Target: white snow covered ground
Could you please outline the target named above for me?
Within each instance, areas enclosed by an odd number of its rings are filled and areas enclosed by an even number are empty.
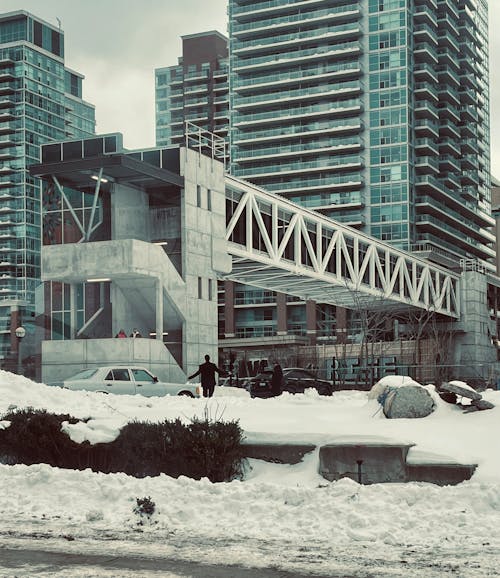
[[[66,429],[77,442],[87,438],[93,443],[114,439],[123,425],[133,419],[156,421],[177,418],[188,420],[205,415],[226,420],[238,419],[248,441],[279,440],[325,443],[338,436],[379,436],[415,443],[414,460],[421,452],[445,455],[461,463],[478,463],[473,479],[456,486],[441,487],[426,483],[360,485],[348,479],[330,483],[317,473],[318,452],[307,455],[302,463],[292,466],[251,460],[244,480],[221,484],[167,476],[139,479],[123,475],[57,469],[46,465],[0,465],[0,546],[57,549],[73,552],[118,554],[123,551],[147,556],[179,558],[201,562],[279,568],[304,574],[422,578],[449,576],[468,578],[500,575],[500,399],[500,392],[488,390],[482,396],[497,406],[491,410],[466,414],[458,407],[443,403],[429,385],[438,406],[427,418],[386,420],[378,403],[363,392],[338,392],[327,398],[313,393],[262,400],[250,398],[244,390],[218,387],[212,400],[181,397],[147,398],[74,392],[35,383],[0,370],[0,416],[13,407],[41,408],[91,420]],[[134,510],[136,498],[150,496],[156,507],[152,518],[142,524]]]

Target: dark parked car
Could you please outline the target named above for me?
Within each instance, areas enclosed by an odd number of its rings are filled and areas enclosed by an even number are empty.
[[[332,383],[328,381],[316,378],[312,372],[299,368],[283,368],[284,383],[283,390],[292,394],[299,393],[304,393],[305,389],[315,388],[320,395],[332,395],[333,389]],[[251,397],[269,398],[273,396],[271,389],[272,370],[264,370],[250,380],[249,389]]]

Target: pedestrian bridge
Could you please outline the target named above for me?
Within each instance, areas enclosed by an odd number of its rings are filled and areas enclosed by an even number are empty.
[[[460,314],[460,275],[356,231],[316,212],[305,208],[239,179],[226,175],[226,231],[227,249],[232,258],[232,271],[223,275],[224,278],[270,290],[284,292],[302,298],[349,308],[360,308],[401,310],[417,308],[458,318]]]

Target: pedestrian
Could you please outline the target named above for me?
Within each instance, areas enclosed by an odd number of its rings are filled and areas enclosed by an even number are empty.
[[[115,337],[118,338],[126,338],[127,336],[126,332],[122,329],[120,329],[118,333],[117,333]]]
[[[280,364],[277,362],[274,366],[271,381],[271,391],[274,396],[278,396],[282,394],[283,387],[284,383],[284,378],[282,369]]]
[[[134,328],[131,334],[130,333],[130,337],[135,338],[141,338],[142,336],[142,335],[137,328]]]
[[[201,384],[203,392],[203,397],[212,397],[214,392],[215,384],[216,386],[215,371],[220,375],[222,372],[214,363],[210,362],[210,357],[207,353],[205,356],[205,363],[199,365],[198,371],[192,375],[187,378],[192,379],[200,374],[201,378]]]

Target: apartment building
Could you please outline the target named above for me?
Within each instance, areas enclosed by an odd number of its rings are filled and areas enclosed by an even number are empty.
[[[490,189],[487,1],[481,0],[229,0],[230,78],[230,143],[231,173],[405,250],[414,251],[447,267],[458,267],[463,259],[476,261],[493,272],[494,260]],[[283,344],[295,334],[299,343],[356,338],[357,322],[352,312],[240,286],[224,290],[221,337],[233,348],[253,342]]]
[[[47,207],[42,207],[39,180],[30,176],[28,166],[39,161],[40,145],[55,140],[61,140],[94,134],[95,128],[95,109],[82,98],[83,75],[65,66],[64,35],[62,30],[25,11],[21,10],[0,15],[0,301],[0,359],[3,367],[11,369],[21,368],[26,374],[31,374],[35,352],[34,326],[36,303],[39,296],[40,280],[40,254],[42,239],[42,216]],[[18,328],[25,329],[24,337],[15,336]],[[19,348],[22,341],[22,350],[22,360]]]

